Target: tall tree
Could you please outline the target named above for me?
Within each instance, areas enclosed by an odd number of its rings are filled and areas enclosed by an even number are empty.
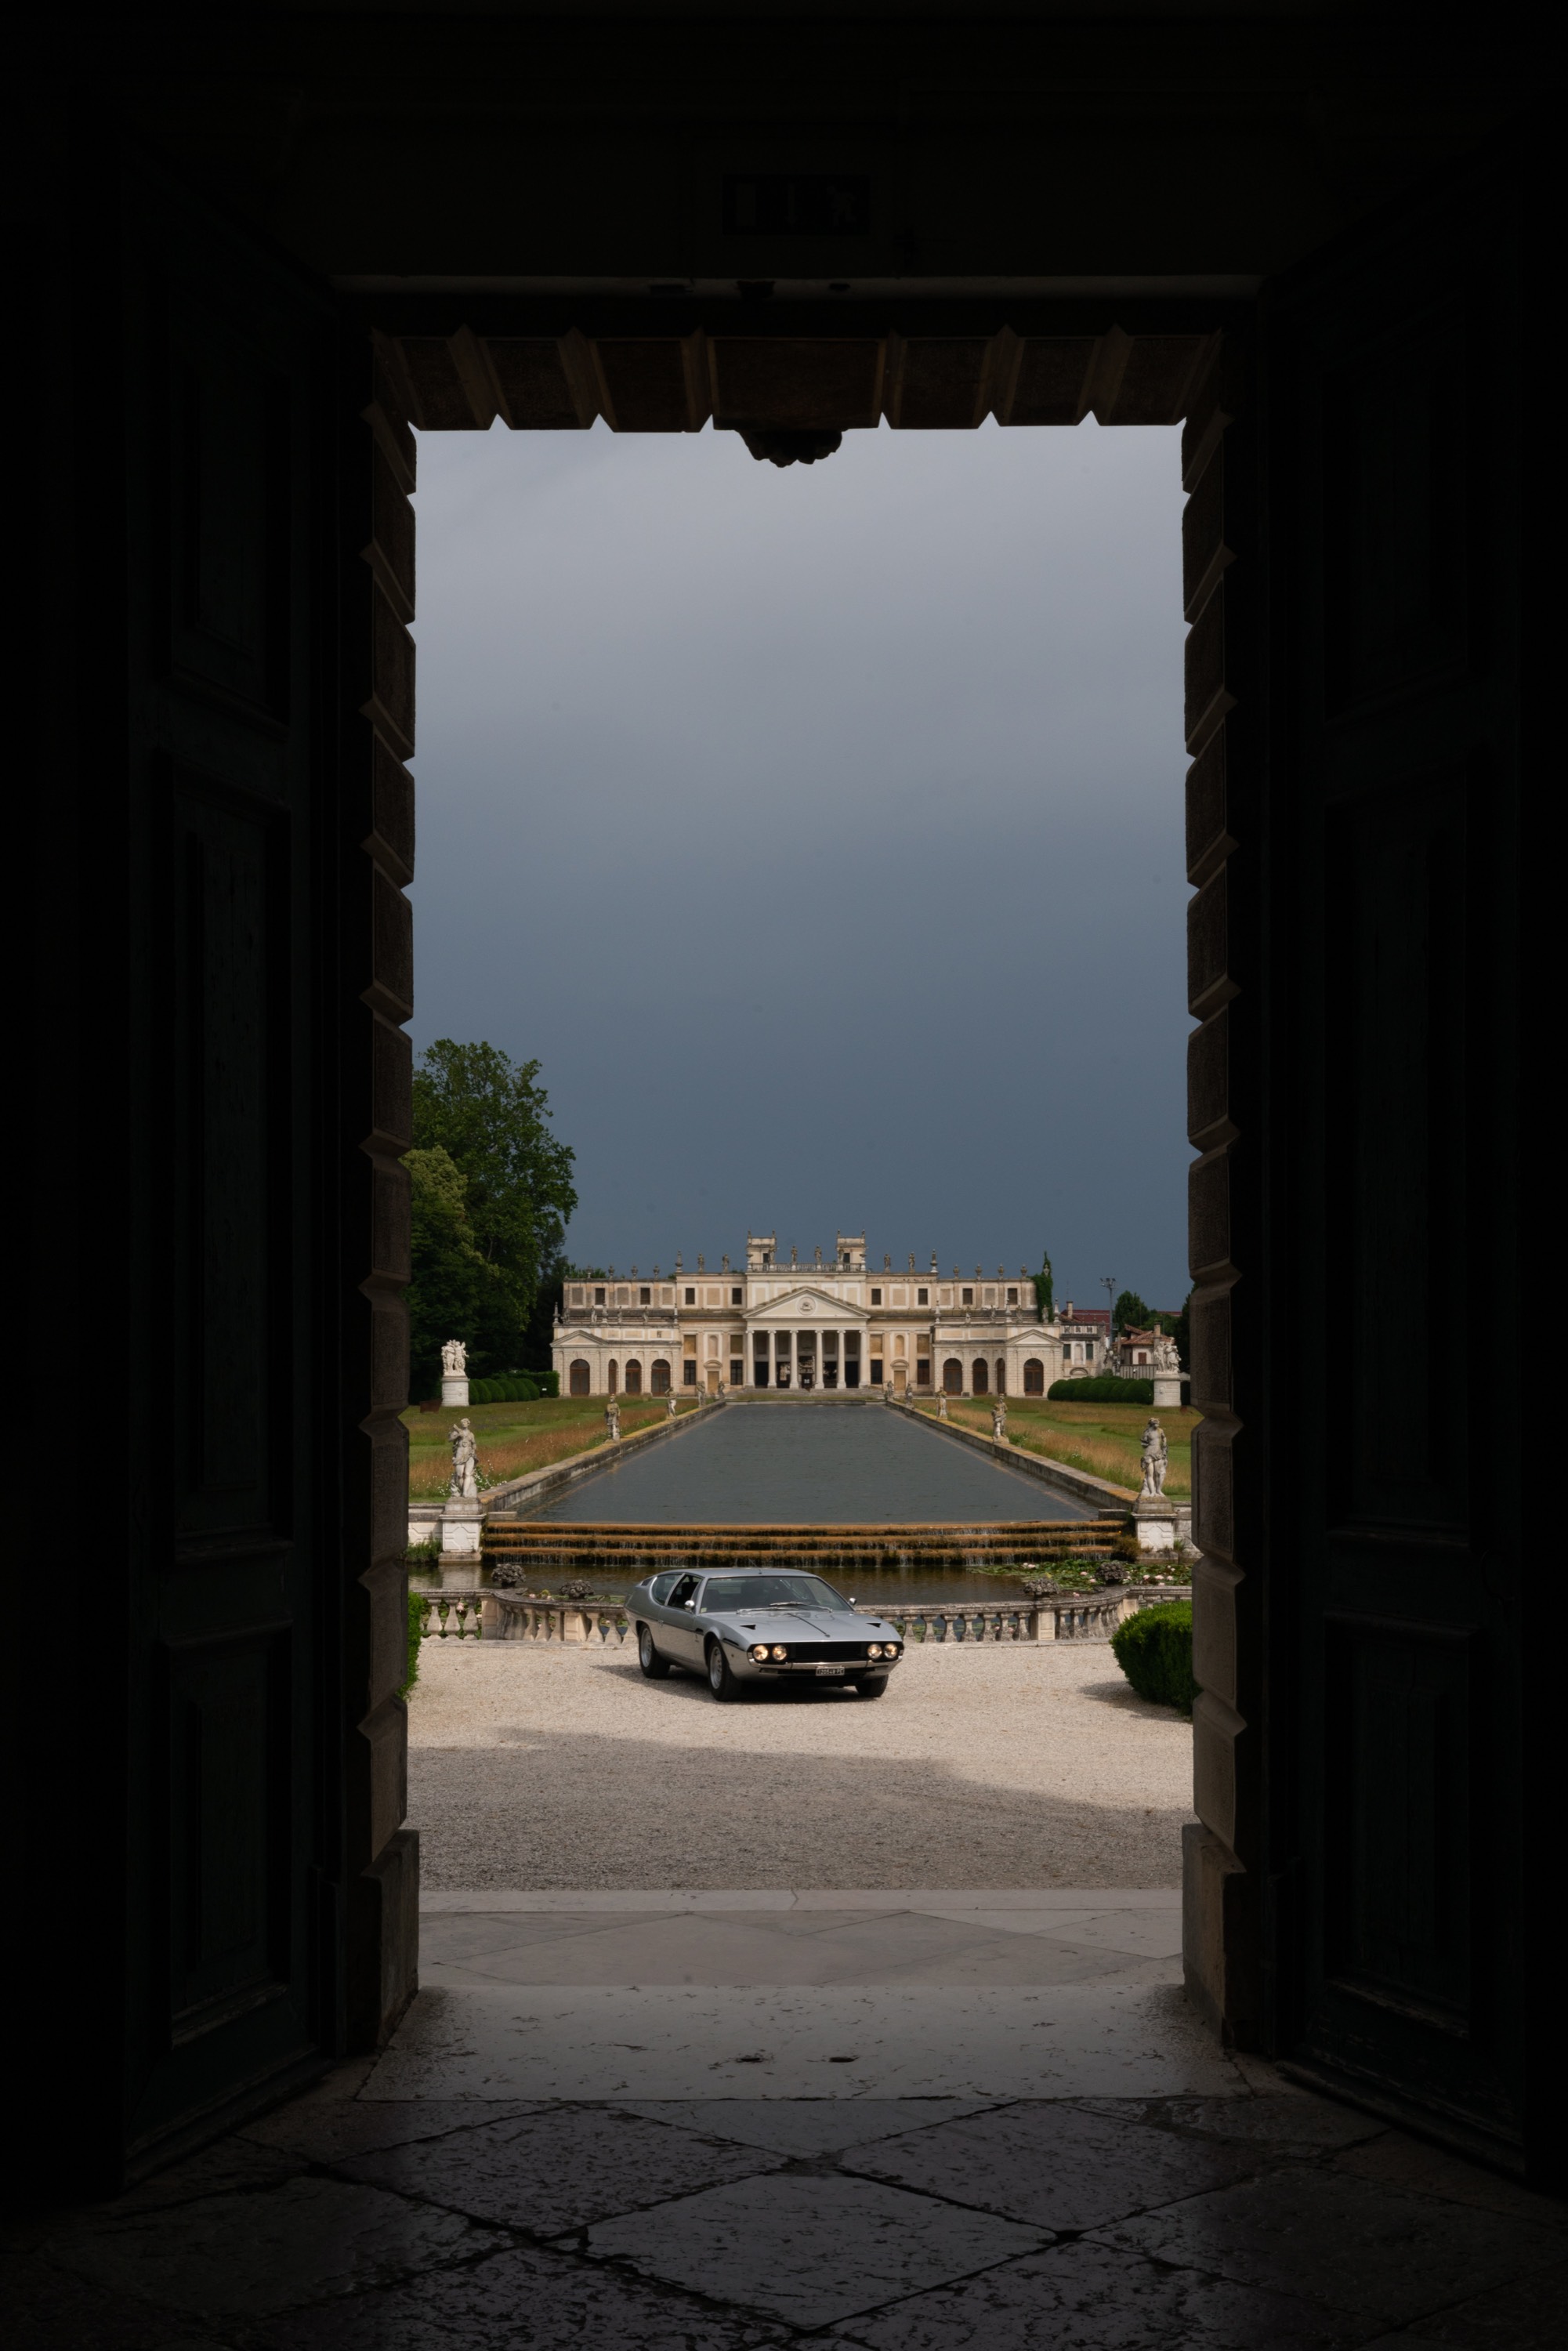
[[[1152,1311],[1140,1295],[1125,1289],[1117,1297],[1113,1311],[1113,1328],[1117,1333],[1131,1328],[1150,1328]]]
[[[493,1318],[490,1309],[497,1277],[476,1245],[467,1210],[465,1177],[444,1147],[410,1150],[403,1162],[410,1176],[412,1276],[408,1293],[412,1391],[417,1395],[432,1390],[438,1376],[442,1342],[455,1337],[468,1341]]]
[[[1044,1321],[1051,1322],[1054,1320],[1054,1292],[1052,1267],[1048,1253],[1042,1252],[1041,1270],[1033,1278],[1038,1304]]]
[[[480,1298],[470,1355],[479,1368],[505,1369],[521,1362],[528,1345],[529,1322],[542,1276],[562,1256],[565,1227],[578,1201],[571,1177],[575,1154],[551,1131],[546,1091],[538,1083],[538,1061],[517,1064],[491,1044],[438,1040],[426,1050],[413,1075],[413,1137],[416,1149],[444,1151],[465,1179],[465,1207],[474,1245],[491,1276]]]

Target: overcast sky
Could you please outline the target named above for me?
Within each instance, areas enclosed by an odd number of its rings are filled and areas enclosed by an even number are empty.
[[[1079,429],[851,434],[827,462],[783,470],[752,461],[737,434],[437,434],[421,438],[416,1041],[485,1039],[541,1064],[559,1134],[575,1148],[580,1205],[567,1243],[575,1261],[627,1267],[742,1254],[747,1226],[802,1252],[863,1228],[874,1260],[1035,1268],[1049,1247],[1061,1296],[1103,1304],[1105,1274],[1164,1306],[1185,1297],[1184,1014],[1178,433]]]

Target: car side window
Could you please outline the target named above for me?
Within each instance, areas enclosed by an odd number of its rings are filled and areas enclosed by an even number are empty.
[[[679,1580],[679,1572],[666,1572],[656,1576],[652,1580],[649,1587],[652,1598],[660,1605],[667,1603],[673,1588]]]
[[[672,1589],[664,1604],[673,1607],[681,1607],[690,1604],[694,1600],[697,1588],[698,1579],[695,1575],[688,1573],[681,1576]]]

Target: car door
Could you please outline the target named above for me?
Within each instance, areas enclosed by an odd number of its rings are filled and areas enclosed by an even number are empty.
[[[655,1637],[662,1653],[679,1664],[700,1666],[703,1655],[703,1644],[695,1613],[700,1579],[695,1573],[683,1573],[658,1611],[658,1628]]]

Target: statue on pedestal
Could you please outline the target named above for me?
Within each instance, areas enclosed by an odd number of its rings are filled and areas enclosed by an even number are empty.
[[[1147,1495],[1163,1495],[1169,1459],[1168,1439],[1158,1419],[1152,1415],[1143,1434],[1141,1451],[1143,1477],[1142,1491]]]
[[[612,1442],[619,1441],[621,1436],[619,1398],[612,1395],[608,1399],[605,1409],[608,1439]]]
[[[465,1343],[460,1340],[451,1339],[442,1343],[442,1377],[441,1402],[450,1407],[464,1407],[470,1402]]]
[[[450,1431],[453,1464],[449,1486],[449,1499],[455,1500],[476,1500],[478,1497],[476,1441],[468,1420],[465,1418]]]
[[[1175,1342],[1168,1334],[1162,1332],[1156,1338],[1152,1353],[1151,1368],[1157,1372],[1180,1372],[1179,1354]]]
[[[674,1421],[677,1415],[677,1397],[673,1391],[668,1394],[666,1403],[667,1416],[669,1420]]]
[[[998,1445],[1007,1442],[1007,1406],[1005,1397],[998,1396],[992,1405],[993,1429],[993,1441]]]
[[[946,1390],[939,1390],[937,1396],[937,1418],[945,1423],[948,1419],[947,1398]]]

